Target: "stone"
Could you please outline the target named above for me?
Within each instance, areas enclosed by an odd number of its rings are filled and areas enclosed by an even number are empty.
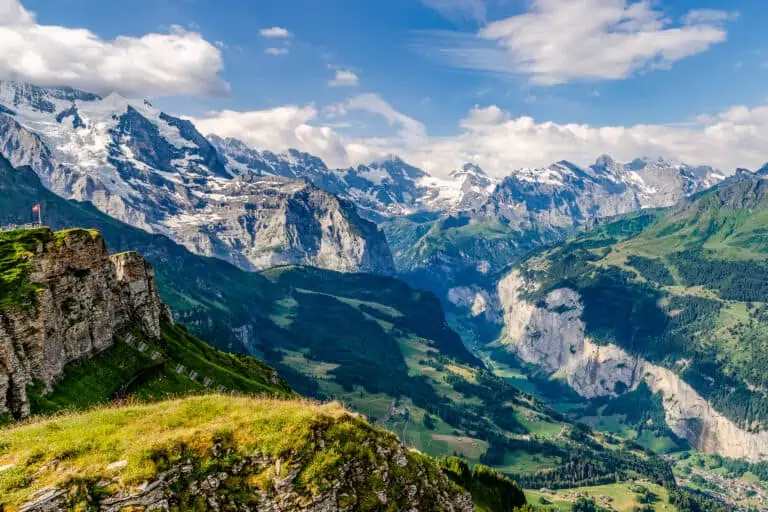
[[[40,287],[34,307],[27,310],[10,309],[0,311],[0,389],[0,413],[10,413],[13,418],[25,418],[31,413],[26,389],[36,380],[41,381],[49,391],[68,363],[93,356],[111,347],[127,328],[138,325],[151,338],[160,338],[160,321],[168,320],[167,310],[159,297],[152,267],[135,253],[126,253],[109,257],[103,238],[87,230],[72,230],[60,235],[60,239],[51,238],[31,259],[32,269],[29,282]]]
[[[112,463],[107,466],[107,470],[110,471],[123,468],[127,466],[129,461],[125,460],[120,460],[122,461],[117,461]]]

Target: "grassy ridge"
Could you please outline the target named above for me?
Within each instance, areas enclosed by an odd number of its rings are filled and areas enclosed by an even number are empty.
[[[4,430],[0,453],[0,507],[12,511],[44,487],[90,489],[90,495],[102,498],[152,479],[171,466],[192,461],[194,475],[217,474],[239,458],[247,459],[257,453],[271,460],[281,460],[283,464],[271,464],[244,478],[235,478],[225,487],[232,488],[239,503],[248,503],[248,496],[267,489],[271,481],[297,470],[295,488],[299,494],[312,497],[340,480],[351,460],[378,465],[385,459],[380,449],[397,450],[395,436],[375,429],[336,404],[320,405],[305,400],[281,401],[256,398],[239,398],[211,395],[155,404],[102,409],[79,415],[64,416]],[[439,470],[434,461],[414,453],[406,453],[405,464],[389,463],[389,487],[373,477],[362,486],[351,490],[360,510],[373,510],[371,503],[380,504],[375,493],[383,492],[395,510],[406,494],[405,485],[421,475],[420,486],[427,478],[433,482],[443,482],[437,490],[456,494],[461,488],[438,478]],[[107,487],[99,487],[98,482],[116,477],[120,479]],[[225,458],[217,457],[218,452],[229,454]]]

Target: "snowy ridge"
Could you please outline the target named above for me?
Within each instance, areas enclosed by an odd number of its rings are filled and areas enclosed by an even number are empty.
[[[302,181],[277,180],[249,170],[247,165],[225,167],[225,160],[191,122],[165,114],[146,100],[130,100],[114,93],[103,97],[68,88],[43,88],[16,82],[0,82],[0,149],[15,166],[30,165],[49,188],[63,197],[89,201],[106,214],[148,231],[165,234],[199,254],[218,256],[251,271],[277,264],[307,264],[336,270],[392,273],[393,263],[385,238],[374,225],[360,218],[352,206]],[[291,156],[290,165],[303,168],[320,160],[297,152]]]
[[[455,211],[474,207],[490,195],[499,180],[489,178],[476,166],[468,164],[461,170],[453,172],[448,179],[440,179],[408,164],[395,155],[368,164],[342,169],[330,169],[321,159],[294,149],[281,153],[251,147],[239,140],[208,135],[218,152],[227,159],[227,168],[233,173],[267,175],[306,179],[318,187],[350,200],[373,218],[405,215],[425,210],[434,211]]]

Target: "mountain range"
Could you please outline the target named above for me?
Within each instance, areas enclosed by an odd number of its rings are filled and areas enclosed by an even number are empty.
[[[768,481],[764,357],[765,324],[766,168],[732,174],[661,158],[640,158],[621,164],[605,154],[587,167],[562,160],[544,168],[510,169],[507,177],[493,177],[471,162],[433,176],[393,155],[355,168],[333,169],[315,156],[293,149],[277,152],[198,132],[192,121],[163,113],[148,101],[12,82],[0,82],[0,156],[0,225],[26,223],[33,205],[39,204],[46,224],[58,230],[81,226],[98,230],[16,232],[0,246],[0,338],[7,361],[0,366],[0,418],[84,408],[127,394],[147,398],[211,391],[209,385],[176,382],[175,365],[214,375],[230,389],[339,400],[377,424],[395,431],[407,444],[436,457],[454,456],[504,472],[528,489],[567,488],[643,478],[657,498],[685,510],[719,510],[681,506],[697,500],[677,487],[674,478],[690,487],[699,477],[718,489],[695,487],[729,506],[750,504],[761,488],[729,485],[749,472]],[[453,460],[442,471],[468,491],[474,477]],[[149,352],[134,358],[141,343],[161,355],[162,369]],[[713,453],[706,468],[688,459]],[[537,491],[542,504],[557,494]]]
[[[308,264],[336,270],[393,273],[387,240],[370,222],[426,212],[438,215],[469,211],[474,222],[499,222],[515,230],[527,230],[531,222],[545,221],[541,231],[577,226],[592,219],[651,206],[666,206],[723,178],[717,170],[645,158],[623,166],[604,156],[586,170],[564,161],[544,169],[512,170],[504,181],[487,176],[478,166],[468,163],[440,180],[394,156],[368,165],[345,169],[330,169],[317,157],[295,150],[279,153],[253,148],[233,138],[204,137],[190,121],[163,113],[146,100],[130,100],[115,94],[104,97],[70,88],[43,88],[24,83],[4,81],[0,83],[0,150],[15,166],[30,165],[49,188],[62,196],[91,202],[108,215],[151,232],[165,234],[199,254],[221,257],[250,271],[289,263]],[[408,270],[408,257],[394,253],[400,270]],[[577,198],[573,208],[567,204]]]
[[[68,328],[81,335],[64,358],[51,349],[45,356],[59,363],[57,374],[33,388],[32,412],[48,414],[64,408],[84,409],[108,401],[117,394],[155,400],[168,395],[211,392],[224,384],[226,391],[291,393],[271,369],[247,356],[222,354],[197,341],[180,323],[221,348],[260,356],[273,364],[293,388],[309,396],[339,399],[379,424],[399,432],[406,442],[436,456],[449,456],[454,452],[473,462],[504,468],[529,486],[570,485],[571,477],[582,483],[606,482],[641,474],[654,481],[672,485],[670,466],[631,443],[618,442],[571,422],[534,397],[523,393],[489,371],[447,326],[436,297],[389,277],[282,266],[263,272],[245,272],[219,259],[197,256],[162,235],[153,235],[106,216],[89,204],[64,200],[46,190],[30,168],[13,169],[6,163],[0,167],[0,189],[7,200],[0,204],[0,220],[17,221],[21,205],[40,200],[53,226],[89,225],[101,230],[21,230],[2,235],[0,276],[44,286],[46,293],[23,295],[38,305],[25,311],[23,302],[0,301],[3,318],[25,318]],[[49,330],[19,329],[0,333],[26,369],[34,366],[26,359],[36,352],[15,351],[15,347],[37,346],[34,340],[43,335],[42,347],[61,347],[62,328]],[[260,410],[258,402],[236,403],[221,397],[199,402],[222,418],[209,428],[238,425],[239,411]],[[6,498],[44,500],[33,492],[43,485],[38,473],[24,480],[24,485],[8,484]],[[170,417],[195,405],[173,402],[131,411],[127,418],[154,416]],[[67,432],[100,421],[124,422],[117,407],[107,421],[97,411],[79,419],[65,419]],[[465,489],[473,488],[470,471],[457,458],[445,470],[458,471]],[[143,490],[133,491],[127,476],[106,495],[143,496]],[[115,252],[128,247],[141,250],[152,266],[133,253],[106,256],[105,243]],[[20,444],[0,447],[0,459],[20,456]],[[123,287],[142,299],[127,301],[143,307],[122,309]],[[543,467],[510,461],[539,453]],[[53,461],[66,440],[58,439],[42,459]],[[48,272],[44,275],[15,271],[29,263]],[[119,319],[116,332],[97,327],[107,319]],[[80,468],[98,454],[86,449],[77,464]],[[271,402],[263,406],[286,415],[286,404]],[[185,498],[163,484],[159,484],[173,501]],[[519,489],[507,480],[488,476],[494,484]],[[115,301],[98,300],[101,293],[115,289]],[[484,510],[511,511],[511,505],[492,505]],[[169,305],[177,324],[172,324],[160,297]],[[222,467],[217,478],[232,478],[230,470]],[[103,465],[88,471],[103,479]],[[148,318],[147,327],[124,328]],[[143,272],[126,271],[125,259]],[[100,446],[101,436],[90,432],[86,435]],[[492,503],[498,500],[482,494],[475,499]],[[351,476],[339,480],[358,489]],[[209,455],[196,453],[189,458],[196,461]],[[257,413],[258,422],[275,422]],[[68,489],[68,481],[56,479],[57,484]],[[369,458],[346,451],[345,457]],[[284,457],[293,464],[306,459]],[[165,478],[153,471],[147,478]],[[131,453],[133,445],[117,450]],[[62,493],[44,499],[62,499]],[[137,467],[128,454],[129,467]],[[100,310],[87,307],[98,302]],[[207,424],[194,432],[206,432]]]

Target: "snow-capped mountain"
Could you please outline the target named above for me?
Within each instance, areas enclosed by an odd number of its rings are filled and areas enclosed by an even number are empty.
[[[509,224],[535,225],[558,228],[572,228],[597,219],[622,214],[641,209],[672,206],[684,198],[714,185],[725,179],[725,175],[710,167],[692,167],[682,163],[658,159],[639,158],[625,164],[616,162],[609,156],[603,155],[591,166],[583,168],[567,161],[561,161],[544,168],[518,169],[501,182],[483,205],[475,210],[474,216],[488,218],[503,218]]]
[[[443,212],[467,209],[479,205],[492,191],[498,181],[486,176],[479,167],[469,164],[462,169],[452,173],[448,179],[436,178],[394,156],[365,165],[343,169],[331,169],[319,158],[293,149],[277,154],[268,150],[256,149],[239,140],[232,138],[223,139],[211,134],[209,138],[226,160],[228,169],[235,173],[248,173],[306,179],[318,187],[354,202],[365,216],[375,219],[403,215],[425,210]]]
[[[279,262],[314,264],[342,270],[389,271],[391,267],[382,234],[359,217],[377,221],[424,211],[438,215],[459,214],[470,223],[492,220],[513,229],[561,230],[581,226],[589,221],[646,207],[668,206],[723,179],[717,170],[664,160],[638,159],[623,165],[604,155],[586,169],[565,161],[544,168],[514,169],[503,181],[486,175],[480,167],[469,163],[440,179],[393,156],[369,164],[334,170],[315,156],[293,149],[280,153],[251,147],[236,139],[202,135],[190,121],[167,115],[145,100],[130,100],[114,94],[104,97],[66,87],[44,88],[13,82],[0,82],[0,149],[15,166],[31,165],[50,189],[65,197],[91,201],[105,213],[149,231],[166,234],[199,253],[220,256],[251,270]],[[303,225],[312,226],[317,243],[304,245]],[[294,207],[302,209],[305,221],[311,214],[316,222],[293,223]],[[334,221],[350,228],[350,235],[330,229]],[[268,220],[261,205],[269,205],[276,220]],[[275,179],[301,180],[295,186]],[[336,261],[329,259],[334,250],[339,256]]]
[[[272,178],[237,177],[209,140],[199,133],[191,122],[165,114],[145,100],[129,100],[113,93],[105,98],[69,88],[43,88],[15,82],[0,82],[0,149],[14,166],[30,165],[50,189],[65,197],[89,201],[111,216],[144,229],[168,235],[194,252],[223,258],[250,270],[286,263],[310,264],[343,271],[392,272],[392,259],[384,236],[373,224],[360,218],[352,205],[304,182],[278,182]]]

